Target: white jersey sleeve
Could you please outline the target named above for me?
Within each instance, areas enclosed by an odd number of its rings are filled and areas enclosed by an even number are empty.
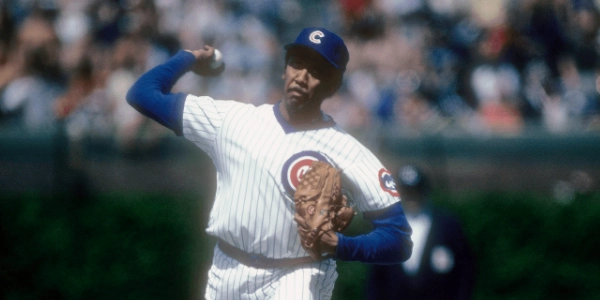
[[[373,211],[383,209],[401,200],[392,175],[372,153],[361,145],[355,144],[356,148],[362,149],[354,160],[342,169],[342,184],[348,197],[358,210],[362,212]]]
[[[183,113],[183,134],[185,138],[191,141],[204,151],[212,158],[214,158],[214,146],[217,135],[222,126],[226,114],[233,107],[237,105],[245,105],[235,101],[216,101],[210,97],[206,96],[201,96],[187,95]]]

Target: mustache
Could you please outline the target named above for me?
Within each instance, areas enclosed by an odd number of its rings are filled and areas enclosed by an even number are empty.
[[[297,92],[302,94],[306,94],[307,92],[306,90],[300,87],[296,87],[298,86],[294,87],[290,87],[288,90],[288,91],[293,92]]]

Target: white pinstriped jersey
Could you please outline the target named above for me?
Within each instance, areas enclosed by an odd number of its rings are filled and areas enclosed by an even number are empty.
[[[208,274],[208,281],[205,295],[205,299],[233,300],[242,299],[298,300],[326,300],[331,298],[335,282],[338,276],[336,269],[336,262],[331,259],[296,265],[290,267],[278,269],[259,269],[248,267],[231,258],[222,252],[219,247],[215,247],[214,252],[213,264]]]
[[[380,161],[368,150],[336,125],[321,129],[302,131],[285,131],[287,125],[274,105],[255,106],[233,101],[215,101],[211,97],[187,95],[183,116],[183,134],[210,156],[217,170],[217,190],[208,225],[207,232],[247,252],[261,254],[270,258],[287,258],[308,256],[301,246],[296,224],[293,220],[294,211],[293,192],[299,177],[309,166],[312,160],[327,160],[342,172],[342,182],[343,192],[358,211],[379,210],[399,201],[390,173],[386,171]],[[330,268],[331,264],[322,263],[321,268]]]

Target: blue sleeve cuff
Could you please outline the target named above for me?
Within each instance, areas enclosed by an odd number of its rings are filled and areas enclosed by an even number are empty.
[[[407,260],[412,253],[412,248],[413,244],[410,238],[412,230],[407,221],[402,207],[400,203],[396,203],[380,213],[374,218],[370,220],[374,227],[372,231],[366,234],[353,237],[344,236],[343,234],[338,233],[338,243],[336,251],[336,258],[345,261],[357,261],[365,263],[382,264],[397,264]]]

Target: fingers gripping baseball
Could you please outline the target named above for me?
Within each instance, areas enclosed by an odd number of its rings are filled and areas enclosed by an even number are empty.
[[[294,196],[296,211],[295,220],[298,225],[298,232],[304,249],[315,259],[320,259],[323,253],[334,251],[337,243],[337,237],[335,232],[340,232],[346,229],[351,222],[355,214],[353,209],[348,206],[346,197],[341,194],[341,182],[339,172],[332,166],[327,163],[315,161],[301,179]]]
[[[215,77],[221,75],[225,68],[225,64],[223,60],[223,56],[219,50],[210,46],[206,46],[202,49],[194,50],[186,50],[194,55],[196,59],[196,62],[192,69],[193,72],[201,76],[208,77]]]

